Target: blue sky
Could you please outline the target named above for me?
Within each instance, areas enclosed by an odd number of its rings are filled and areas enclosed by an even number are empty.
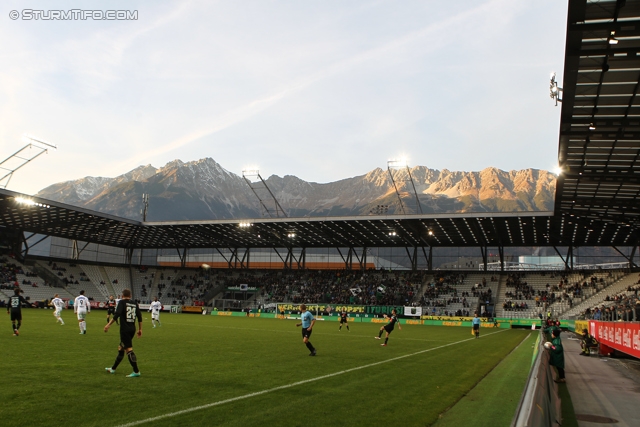
[[[27,133],[57,145],[58,149],[17,171],[7,188],[31,194],[53,183],[90,176],[114,177],[146,163],[159,167],[176,158],[187,161],[210,157],[239,176],[244,168],[257,165],[263,177],[293,175],[312,182],[328,182],[363,174],[377,167],[386,168],[388,159],[404,156],[410,165],[453,170],[476,171],[491,166],[506,170],[533,168],[552,170],[557,163],[560,110],[548,96],[549,72],[556,71],[562,84],[567,2],[554,0],[432,1],[141,1],[77,2],[3,1],[0,14],[0,112],[0,158],[6,158],[25,144],[21,136]],[[138,20],[78,20],[56,21],[9,19],[10,11],[88,9],[89,3],[94,10],[138,10]]]

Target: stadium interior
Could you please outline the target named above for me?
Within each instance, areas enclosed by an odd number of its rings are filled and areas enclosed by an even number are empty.
[[[357,217],[302,218],[260,218],[229,220],[157,222],[135,221],[0,189],[0,298],[6,301],[17,284],[29,301],[46,305],[56,292],[65,301],[73,300],[82,289],[91,300],[101,302],[129,287],[140,304],[149,304],[156,296],[166,306],[199,307],[203,310],[277,312],[277,303],[421,307],[423,315],[439,318],[473,317],[474,311],[490,319],[531,319],[526,327],[549,317],[568,322],[569,330],[581,332],[580,321],[640,322],[640,257],[640,204],[640,103],[637,90],[640,86],[640,1],[603,1],[569,0],[563,84],[559,94],[561,121],[558,152],[559,167],[554,212],[372,215]],[[571,389],[576,412],[585,390]],[[636,419],[627,409],[619,409],[619,418]],[[616,354],[633,359],[636,353],[616,350]],[[580,370],[580,364],[567,369]]]

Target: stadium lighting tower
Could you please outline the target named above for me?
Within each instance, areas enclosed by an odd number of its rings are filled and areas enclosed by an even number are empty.
[[[555,106],[557,106],[558,102],[562,102],[561,96],[562,88],[558,86],[558,84],[556,80],[556,74],[557,73],[553,72],[550,75],[550,98],[554,99],[555,101]]]
[[[269,217],[273,217],[272,212],[274,210],[276,218],[283,217],[288,217],[263,178],[260,176],[258,168],[254,168],[250,169],[242,170],[242,176],[258,199],[262,209],[262,216],[268,215]],[[266,193],[265,195],[273,201],[274,208],[270,209],[259,193]],[[254,181],[256,177],[259,181]],[[250,178],[253,178],[253,182]]]
[[[403,214],[406,214],[405,207],[400,194],[397,183],[392,170],[399,170],[406,169],[407,174],[408,178],[404,181],[410,182],[412,187],[415,198],[416,204],[416,213],[423,214],[420,202],[407,160],[404,158],[400,159],[391,159],[387,161],[387,165],[388,171],[396,192]]]
[[[148,209],[149,201],[149,194],[145,193],[143,193],[142,197],[143,207],[142,212],[143,222],[146,222],[147,220]]]
[[[0,163],[0,174],[4,173],[4,175],[0,177],[0,188],[6,189],[13,175],[13,173],[42,154],[48,153],[49,148],[57,149],[56,146],[35,138],[28,135],[24,135],[23,139],[28,142],[25,146],[1,162]]]

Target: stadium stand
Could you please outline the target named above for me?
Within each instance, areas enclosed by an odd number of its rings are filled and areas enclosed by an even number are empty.
[[[134,298],[139,300],[143,303],[150,303],[157,292],[154,294],[154,284],[157,270],[154,268],[138,267],[140,268],[132,268],[132,281],[133,279],[132,288]]]
[[[498,288],[498,282],[496,276],[488,273],[437,273],[432,278],[419,301],[425,314],[441,316],[473,316],[478,309],[479,301],[493,300],[497,294]]]
[[[18,260],[12,259],[9,264],[14,266],[15,281],[19,286],[24,297],[31,302],[42,301],[47,301],[52,299],[54,294],[59,293],[62,299],[73,297],[63,288],[54,286],[41,278],[28,267],[19,262]]]
[[[604,288],[590,298],[563,314],[564,318],[573,318],[577,317],[590,319],[603,320],[617,320],[636,321],[640,320],[637,309],[638,293],[640,289],[638,282],[638,275],[634,274],[629,274],[622,277],[609,286]]]
[[[109,283],[113,289],[114,295],[121,295],[123,290],[126,288],[130,289],[131,285],[129,275],[129,269],[118,267],[112,267],[104,266],[104,272],[108,279],[107,283]]]
[[[99,282],[95,283],[85,271],[85,267],[92,271],[93,267],[98,267],[64,262],[49,262],[37,261],[36,263],[41,267],[46,269],[58,277],[61,281],[65,283],[65,289],[70,294],[72,299],[79,295],[79,290],[85,290],[85,295],[90,299],[101,301],[106,299],[104,291],[105,287],[99,284]]]
[[[96,289],[95,290],[97,299],[107,299],[109,295],[115,295],[113,289],[109,286],[108,282],[108,278],[101,267],[96,265],[82,264],[80,266],[82,271],[84,272]],[[88,295],[89,290],[85,289]]]

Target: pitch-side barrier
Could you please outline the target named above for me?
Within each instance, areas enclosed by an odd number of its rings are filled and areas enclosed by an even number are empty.
[[[544,331],[540,330],[534,349],[531,369],[514,418],[510,427],[548,427],[561,425],[562,420],[560,399],[557,385],[554,381],[554,372],[549,364],[550,356],[544,349],[543,345],[547,338]]]

